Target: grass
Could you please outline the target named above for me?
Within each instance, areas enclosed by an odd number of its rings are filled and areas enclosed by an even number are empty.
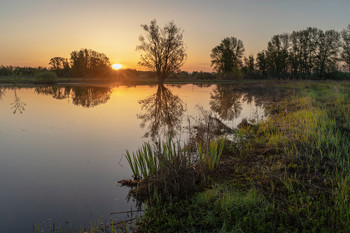
[[[206,188],[184,198],[165,203],[161,202],[145,202],[145,214],[138,226],[140,232],[350,232],[350,84],[346,82],[319,83],[315,82],[283,83],[284,87],[294,89],[296,94],[291,94],[281,101],[269,107],[270,117],[264,122],[254,125],[249,125],[241,129],[235,136],[237,140],[228,145],[229,152],[213,170],[210,176],[211,181]]]
[[[149,143],[145,143],[141,148],[131,155],[127,150],[126,157],[133,173],[133,177],[137,183],[137,187],[130,192],[138,201],[158,202],[162,203],[188,197],[196,191],[203,185],[207,183],[209,175],[213,172],[214,168],[219,165],[225,139],[221,137],[220,141],[212,140],[208,146],[197,145],[198,153],[193,153],[193,149],[185,146],[181,148],[180,144],[173,141],[172,137],[163,142],[159,141],[154,147]]]
[[[45,71],[43,72],[39,72],[39,73],[35,75],[34,80],[35,78],[35,83],[46,84],[53,84],[57,82],[58,78],[55,72],[49,71]]]
[[[71,77],[58,77],[57,82],[58,84],[67,83],[92,84],[104,84],[127,85],[158,85],[159,81],[155,78],[144,77],[140,76],[141,77],[125,78],[127,79],[117,80],[113,78],[103,77],[99,78]],[[173,78],[169,78],[165,80],[165,84],[199,84],[197,85],[206,84],[224,84],[251,83],[272,82],[269,80],[236,80],[214,79],[189,79]],[[20,76],[22,77],[14,76],[0,76],[0,84],[36,84],[35,77],[29,76]],[[280,82],[285,82],[281,81],[274,80],[273,83]]]

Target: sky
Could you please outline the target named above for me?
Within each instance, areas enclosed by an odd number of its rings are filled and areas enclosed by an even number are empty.
[[[210,62],[211,49],[218,45],[223,38],[233,36],[243,41],[247,56],[254,55],[264,49],[273,35],[304,29],[310,26],[325,30],[334,29],[339,31],[347,27],[350,22],[350,0],[255,0],[157,0],[22,0],[1,0],[0,7],[0,65],[37,66],[48,66],[49,59],[56,56],[69,58],[71,51],[87,48],[106,54],[110,58],[111,64],[120,63],[124,68],[143,69],[137,65],[141,54],[135,47],[140,44],[138,39],[140,35],[144,33],[141,24],[149,24],[152,19],[156,19],[159,25],[164,26],[167,22],[173,21],[184,30],[184,40],[188,56],[185,64],[182,69],[188,71],[211,71]]]

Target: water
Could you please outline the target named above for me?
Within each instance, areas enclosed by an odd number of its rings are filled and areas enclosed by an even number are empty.
[[[128,189],[119,185],[117,181],[131,177],[131,172],[124,156],[125,150],[134,151],[145,141],[151,140],[170,132],[182,138],[186,137],[184,128],[190,119],[192,125],[197,123],[204,110],[232,129],[246,117],[251,123],[266,119],[265,106],[268,100],[263,91],[238,90],[231,86],[218,86],[214,85],[201,87],[193,85],[171,86],[160,86],[107,87],[101,86],[37,87],[22,88],[16,87],[0,87],[0,232],[29,232],[33,230],[33,223],[45,225],[50,218],[59,223],[87,224],[91,220],[102,218],[110,218],[110,213],[129,210],[135,206],[134,202],[127,200]]]

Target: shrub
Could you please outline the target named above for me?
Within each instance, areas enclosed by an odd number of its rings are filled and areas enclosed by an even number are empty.
[[[50,71],[46,71],[44,72],[40,72],[35,75],[35,82],[38,83],[55,83],[57,80],[57,76],[55,72]]]

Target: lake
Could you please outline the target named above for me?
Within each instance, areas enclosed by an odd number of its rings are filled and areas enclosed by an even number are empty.
[[[0,86],[0,194],[0,232],[31,232],[39,224],[44,228],[54,221],[58,224],[78,226],[88,224],[90,220],[109,219],[112,212],[127,211],[135,207],[135,202],[127,200],[128,189],[119,185],[117,181],[131,177],[132,173],[124,156],[126,150],[134,151],[147,141],[155,140],[170,133],[184,142],[188,134],[187,126],[196,125],[206,113],[233,130],[244,118],[253,123],[266,119],[265,107],[272,99],[263,88],[245,88],[239,89],[230,85],[208,85],[200,86],[189,84],[187,85],[143,86],[47,86],[21,87]],[[126,216],[119,215],[112,218],[126,218]]]

